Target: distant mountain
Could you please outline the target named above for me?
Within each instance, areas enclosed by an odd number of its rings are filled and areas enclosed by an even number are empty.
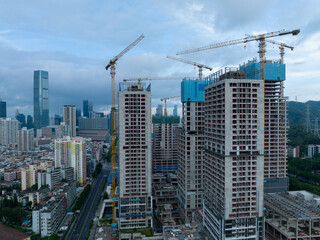
[[[319,129],[320,127],[320,101],[309,101],[305,103],[292,101],[288,101],[288,114],[289,124],[290,126],[299,125],[306,125],[306,121],[307,105],[309,105],[310,112],[311,128],[313,128],[315,118],[318,118]]]

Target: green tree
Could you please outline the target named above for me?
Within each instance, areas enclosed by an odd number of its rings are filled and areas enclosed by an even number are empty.
[[[59,236],[56,234],[52,234],[49,238],[49,240],[60,240]]]

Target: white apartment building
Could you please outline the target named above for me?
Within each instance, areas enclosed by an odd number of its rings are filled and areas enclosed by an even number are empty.
[[[52,197],[52,199],[44,206],[37,206],[32,212],[32,231],[38,234],[41,234],[42,237],[50,236],[52,234],[56,231],[64,216],[65,216],[66,202],[66,196],[64,195],[59,195]]]
[[[55,126],[55,139],[60,139],[64,137],[65,136],[71,136],[71,130],[72,130],[70,125],[67,125],[63,122],[61,122],[60,125]]]
[[[4,146],[17,143],[17,133],[19,125],[19,123],[17,120],[9,118],[0,118],[0,145],[4,145]]]
[[[86,146],[85,139],[80,137],[73,138],[67,137],[63,137],[65,138],[55,140],[55,167],[59,168],[64,166],[65,167],[74,167],[74,178],[80,185],[84,185],[86,181]]]
[[[18,146],[18,150],[24,152],[33,151],[34,149],[34,130],[32,129],[28,129],[25,127],[21,128],[23,129],[17,131],[17,138]]]

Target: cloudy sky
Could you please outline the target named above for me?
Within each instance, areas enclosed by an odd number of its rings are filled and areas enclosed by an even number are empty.
[[[117,62],[116,85],[123,79],[133,77],[197,77],[197,70],[193,66],[167,59],[165,55],[173,55],[178,51],[210,44],[244,37],[248,34],[255,34],[285,29],[292,30],[300,27],[301,33],[297,36],[284,36],[273,39],[295,47],[294,51],[286,50],[285,61],[287,65],[286,95],[292,100],[304,101],[311,100],[320,100],[320,2],[316,0],[266,0],[262,1],[254,0],[141,0],[94,0],[31,0],[27,1],[7,0],[0,0],[0,98],[7,102],[9,116],[14,116],[16,109],[26,114],[33,114],[33,71],[40,69],[49,71],[50,115],[58,114],[64,104],[73,104],[82,109],[82,100],[87,99],[93,101],[95,111],[110,110],[110,74],[104,68],[107,62],[143,33],[145,38]],[[227,66],[236,66],[257,56],[257,42],[250,42],[244,49],[243,44],[180,56],[214,67],[214,71]],[[157,105],[163,97],[180,95],[180,81],[152,81],[153,106]],[[267,45],[267,58],[275,60],[279,58],[279,50],[277,46]],[[179,102],[171,100],[169,107]]]

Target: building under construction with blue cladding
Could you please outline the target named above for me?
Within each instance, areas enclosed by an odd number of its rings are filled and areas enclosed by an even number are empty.
[[[265,65],[265,88],[264,107],[265,109],[264,124],[264,192],[267,193],[288,191],[287,165],[287,130],[288,126],[287,111],[287,99],[284,95],[284,81],[286,78],[286,66],[278,61],[274,61],[266,60]],[[239,70],[245,72],[247,78],[260,79],[260,75],[259,71],[260,67],[260,63],[255,60],[240,65]],[[247,74],[250,73],[248,72],[257,74]]]
[[[209,85],[207,81],[200,80],[194,79],[196,80],[190,79],[184,79],[181,83],[181,101],[184,102],[204,102],[204,94],[205,86]]]
[[[265,64],[265,79],[269,81],[269,80],[278,81],[284,81],[286,78],[286,66],[278,61],[266,61]],[[244,72],[246,77],[252,79],[260,79],[260,63],[255,59],[252,60],[247,62],[240,66],[239,70]],[[256,73],[254,74],[251,73]]]
[[[205,117],[204,106],[204,93],[205,87],[209,83],[206,81],[194,79],[184,79],[181,84],[182,117],[182,125],[179,129],[178,134],[178,196],[180,212],[182,213],[186,222],[190,222],[194,220],[194,216],[197,209],[202,208],[203,190],[203,179],[204,139],[204,121]]]

